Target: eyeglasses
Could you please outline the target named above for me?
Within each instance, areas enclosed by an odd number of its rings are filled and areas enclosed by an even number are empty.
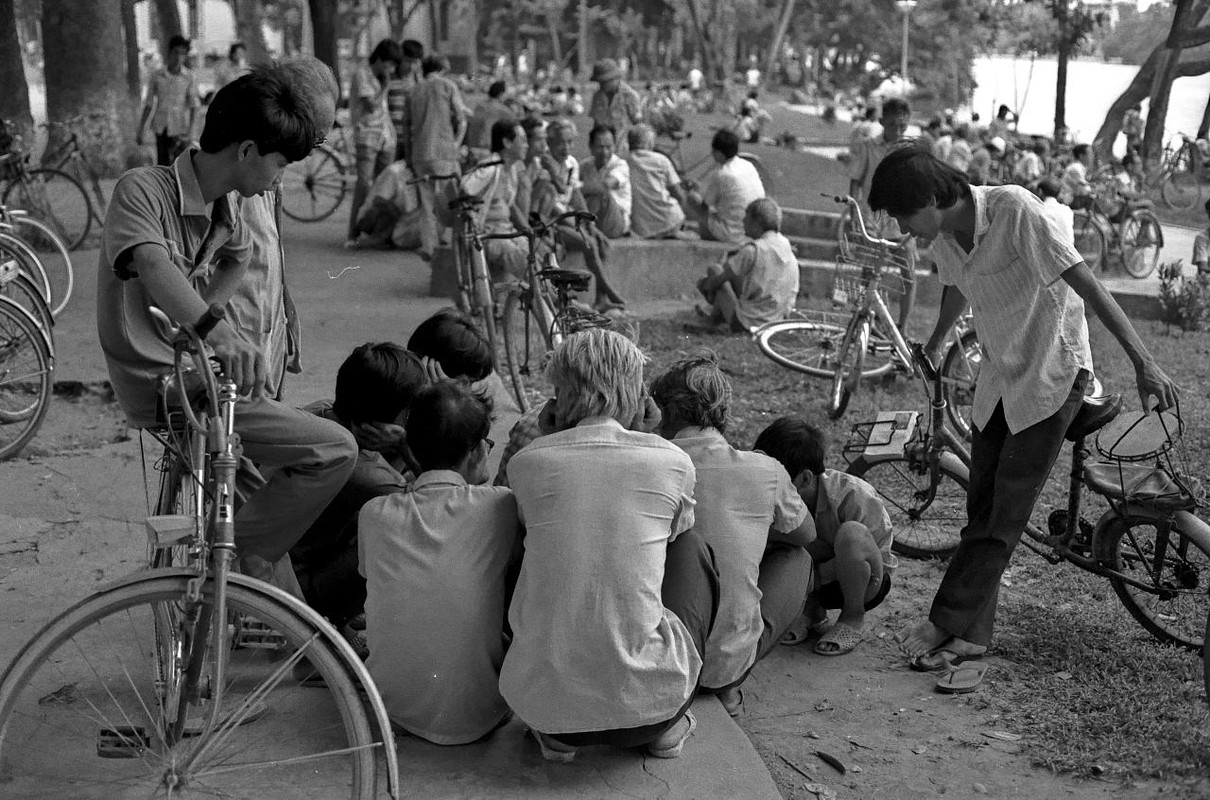
[[[494,440],[489,437],[485,437],[484,440],[486,443],[489,454],[495,446]]]

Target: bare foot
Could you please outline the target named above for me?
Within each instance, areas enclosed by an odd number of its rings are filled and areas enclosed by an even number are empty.
[[[904,653],[910,658],[915,658],[932,651],[951,638],[947,631],[942,630],[929,621],[925,620],[902,635],[900,646]]]

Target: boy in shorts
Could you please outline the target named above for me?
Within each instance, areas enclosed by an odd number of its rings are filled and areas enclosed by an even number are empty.
[[[874,488],[864,480],[825,467],[826,443],[820,431],[802,420],[785,417],[775,420],[758,437],[753,448],[774,458],[786,468],[814,520],[817,537],[807,548],[815,565],[812,585],[800,624],[782,639],[785,644],[798,644],[806,638],[808,627],[824,632],[814,648],[819,655],[836,656],[851,652],[861,641],[866,612],[880,605],[891,588],[891,575],[897,563],[891,552],[892,534],[891,521]],[[835,625],[825,629],[828,609],[841,609]]]

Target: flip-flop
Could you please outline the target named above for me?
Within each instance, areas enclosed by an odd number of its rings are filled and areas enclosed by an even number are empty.
[[[914,671],[925,672],[931,672],[944,669],[948,669],[968,661],[977,661],[983,657],[983,653],[971,654],[963,654],[955,651],[946,646],[941,646],[925,654],[910,659],[909,664]]]
[[[951,694],[963,694],[975,692],[981,684],[990,667],[988,663],[977,660],[967,660],[953,664],[936,682],[935,689],[938,693]]]
[[[863,639],[863,633],[857,630],[847,623],[838,621],[824,633],[814,647],[814,653],[824,656],[840,656],[852,652]],[[824,647],[830,645],[834,647]]]
[[[822,636],[830,630],[831,626],[825,619],[814,622],[807,623],[805,617],[799,617],[779,638],[779,644],[785,646],[796,646],[804,643],[814,636]]]

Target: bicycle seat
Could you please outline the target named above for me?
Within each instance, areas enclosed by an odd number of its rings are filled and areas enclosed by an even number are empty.
[[[590,272],[577,270],[563,269],[552,269],[542,269],[539,273],[539,277],[558,288],[565,288],[570,291],[586,291],[589,287],[592,276]]]
[[[689,137],[691,135],[683,131],[671,131],[667,133],[667,137],[675,141],[679,141]]]
[[[1084,469],[1084,480],[1087,486],[1096,492],[1109,498],[1127,502],[1136,502],[1167,512],[1192,508],[1197,505],[1196,495],[1200,494],[1200,483],[1194,477],[1186,477],[1178,481],[1166,470],[1152,464],[1106,461],[1086,465]]]
[[[1075,442],[1087,437],[1101,428],[1115,418],[1121,411],[1123,404],[1123,399],[1120,393],[1092,397],[1085,397],[1081,406],[1065,433],[1065,437],[1068,441]]]

